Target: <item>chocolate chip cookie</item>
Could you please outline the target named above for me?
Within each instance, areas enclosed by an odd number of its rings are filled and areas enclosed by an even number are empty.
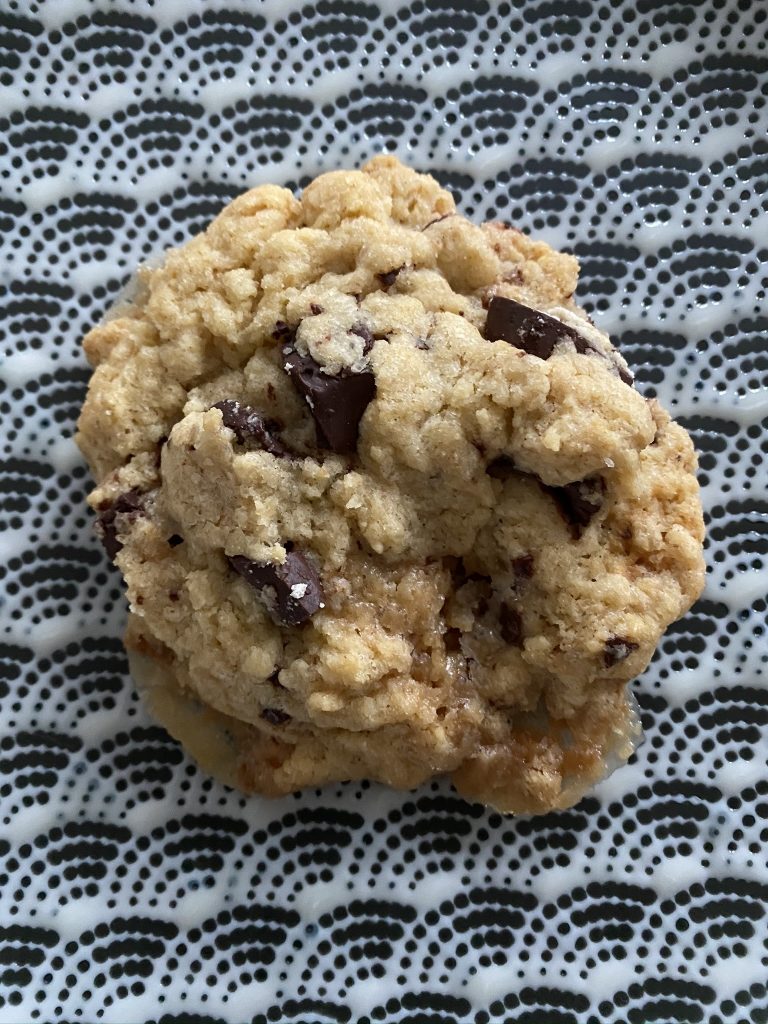
[[[142,274],[134,298],[88,334],[83,345],[95,368],[77,435],[98,483],[90,498],[106,550],[125,577],[131,612],[125,640],[154,712],[206,767],[248,792],[283,794],[335,780],[367,778],[406,788],[447,772],[460,794],[510,812],[541,812],[570,805],[632,749],[637,725],[626,683],[645,668],[664,629],[690,606],[703,588],[702,519],[691,440],[657,403],[641,396],[622,357],[574,301],[578,262],[504,223],[474,224],[456,213],[453,198],[432,179],[381,156],[359,171],[324,173],[297,198],[284,188],[260,186],[234,200],[203,233]]]

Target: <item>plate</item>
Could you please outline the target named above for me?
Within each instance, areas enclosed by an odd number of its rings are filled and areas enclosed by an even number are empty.
[[[766,353],[768,12],[763,3],[636,0],[456,4],[452,0],[271,2],[5,0],[0,2],[1,94],[0,304],[8,351],[0,367],[3,453],[0,630],[5,664],[0,682],[0,1021],[451,1022],[749,1022],[768,1019],[768,770],[766,665],[768,357]],[[571,811],[536,819],[509,819],[461,801],[444,782],[404,794],[365,784],[330,787],[278,801],[248,800],[202,775],[137,700],[119,638],[125,609],[119,580],[96,543],[84,504],[89,478],[71,437],[88,378],[79,338],[110,307],[136,265],[201,230],[224,203],[247,187],[268,180],[298,188],[320,170],[353,165],[382,150],[437,175],[471,217],[503,219],[578,255],[582,264],[579,298],[618,342],[646,395],[659,395],[695,436],[708,521],[708,585],[703,599],[668,634],[636,689],[648,740],[632,762]]]

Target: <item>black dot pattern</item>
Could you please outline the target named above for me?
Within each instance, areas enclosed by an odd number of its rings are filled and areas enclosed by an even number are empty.
[[[768,644],[768,440],[768,243],[768,8],[762,0],[698,3],[693,0],[558,0],[547,2],[330,0],[260,4],[151,0],[4,0],[0,12],[0,321],[4,346],[0,384],[0,1019],[33,1022],[466,1024],[620,1022],[747,1024],[768,1020]],[[84,501],[90,480],[70,437],[89,378],[79,340],[115,301],[138,263],[188,239],[244,188],[269,180],[299,188],[323,169],[352,165],[387,150],[438,176],[470,217],[508,221],[578,255],[582,268],[579,299],[617,339],[645,394],[662,398],[695,437],[708,524],[706,594],[671,630],[636,689],[648,740],[630,764],[571,811],[515,821],[461,800],[442,782],[404,795],[366,784],[330,787],[274,802],[244,798],[206,778],[147,716],[134,693],[119,639],[124,611],[120,581],[95,541]]]

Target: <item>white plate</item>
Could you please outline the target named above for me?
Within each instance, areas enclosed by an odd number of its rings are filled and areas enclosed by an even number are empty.
[[[766,9],[761,0],[721,3],[574,0],[549,3],[349,2],[284,3],[118,0],[112,3],[0,1],[0,47],[7,49],[0,111],[2,324],[10,349],[0,368],[4,451],[0,623],[8,663],[0,687],[0,1021],[297,1021],[660,1021],[754,1021],[768,1015],[765,684],[768,366],[765,304],[767,215]],[[506,219],[582,258],[581,300],[616,337],[646,393],[657,393],[693,431],[700,449],[710,572],[705,598],[668,636],[637,689],[649,739],[636,758],[573,811],[531,821],[509,820],[458,800],[444,783],[410,794],[351,784],[276,802],[243,799],[203,776],[137,704],[119,640],[123,606],[119,583],[93,538],[83,501],[89,480],[70,437],[87,377],[78,339],[106,309],[138,262],[199,230],[237,191],[259,182],[300,183],[323,168],[353,164],[383,148],[439,175],[472,217]]]

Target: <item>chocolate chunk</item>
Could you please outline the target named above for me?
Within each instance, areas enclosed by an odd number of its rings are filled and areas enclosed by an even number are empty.
[[[292,339],[296,330],[284,321],[278,320],[275,324],[272,334],[273,339],[283,341],[283,340]]]
[[[602,507],[605,491],[605,482],[601,476],[595,476],[560,487],[555,487],[541,484],[543,490],[554,499],[561,515],[570,526],[575,537],[580,537],[583,531]]]
[[[607,667],[611,667],[627,659],[632,653],[638,649],[638,644],[624,637],[618,636],[613,636],[608,639],[604,646],[604,662]]]
[[[549,358],[559,342],[570,342],[578,353],[598,356],[608,363],[613,371],[630,387],[635,380],[618,361],[606,353],[596,348],[578,331],[553,317],[503,296],[493,296],[489,302],[484,335],[489,341],[502,340],[529,354],[545,360]]]
[[[267,423],[254,409],[235,400],[224,400],[214,404],[212,408],[217,409],[221,412],[223,425],[234,432],[239,443],[253,442],[261,448],[274,456],[282,458],[289,457],[290,454],[283,444],[274,436],[272,425]]]
[[[513,559],[511,565],[513,574],[515,575],[517,581],[523,581],[531,578],[533,574],[534,562],[534,556],[530,554]]]
[[[167,542],[170,547],[174,548],[183,543],[184,538],[177,534],[175,534],[168,538]]]
[[[554,499],[562,516],[571,527],[577,539],[602,506],[606,487],[604,479],[598,475],[560,487],[547,485],[534,476],[519,470],[511,458],[502,455],[490,462],[485,470],[493,479],[506,480],[515,475],[526,477],[539,483],[542,490]],[[532,556],[523,556],[527,559]]]
[[[265,708],[261,713],[260,717],[273,726],[280,726],[285,724],[291,720],[291,715],[281,710],[273,708]]]
[[[317,442],[319,446],[341,454],[350,454],[356,452],[359,423],[376,390],[375,378],[372,372],[352,373],[346,370],[335,376],[324,373],[319,365],[310,355],[301,355],[290,345],[284,348],[284,367],[298,392],[305,398],[316,424]]]
[[[510,478],[517,470],[514,461],[509,457],[505,455],[501,455],[489,463],[486,468],[487,474],[494,479],[505,480]]]
[[[518,611],[503,602],[500,606],[499,611],[499,618],[500,632],[503,640],[511,646],[522,647],[523,629],[522,617]]]
[[[286,560],[282,563],[259,563],[244,556],[226,556],[230,566],[252,586],[259,591],[266,591],[262,596],[272,617],[279,625],[296,626],[303,624],[322,606],[323,591],[319,576],[309,560],[300,552],[286,545]]]
[[[324,311],[322,306],[316,303],[310,303],[310,310],[313,315],[319,315]]]
[[[382,273],[378,273],[376,276],[384,289],[388,289],[395,281],[400,272],[404,269],[404,265],[401,266]]]
[[[364,356],[368,354],[372,348],[374,343],[374,338],[369,328],[363,323],[355,324],[349,329],[350,333],[354,334],[362,339],[364,343],[363,352]]]
[[[563,341],[570,341],[575,347],[577,352],[584,353],[591,349],[586,339],[575,330],[543,312],[533,309],[506,297],[494,296],[489,303],[484,335],[489,341],[503,340],[528,353],[542,359],[549,359],[557,343]]]
[[[99,512],[95,526],[96,533],[110,558],[112,561],[123,546],[117,536],[117,516],[127,516],[131,521],[144,513],[144,502],[146,495],[135,489],[131,489],[119,496],[112,502],[104,502],[99,508]]]

